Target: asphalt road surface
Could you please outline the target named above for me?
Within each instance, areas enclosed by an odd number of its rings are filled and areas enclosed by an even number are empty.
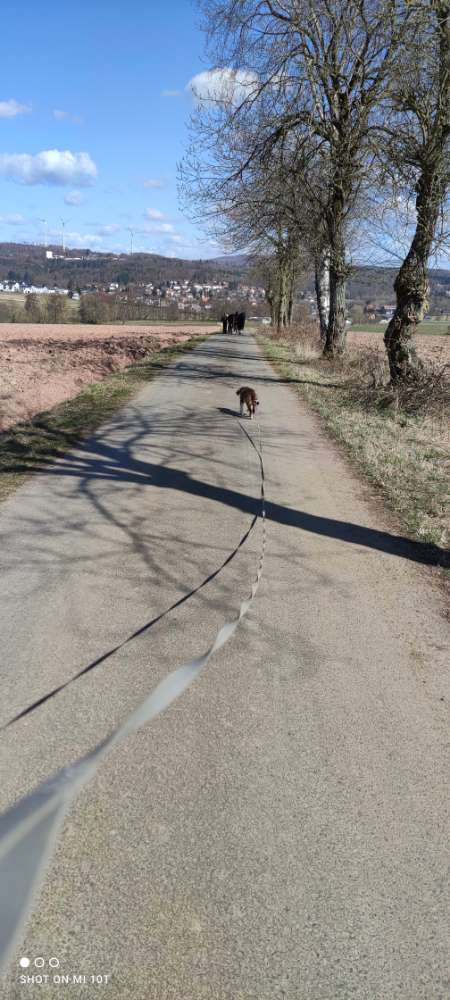
[[[164,714],[113,751],[70,812],[20,950],[0,993],[7,1000],[32,996],[122,1000],[442,1000],[450,996],[448,848],[449,821],[448,628],[424,547],[407,543],[294,392],[278,378],[249,337],[214,337],[169,367],[87,445],[24,485],[1,509],[2,722],[200,585],[240,542],[258,506],[259,470],[256,454],[238,426],[236,388],[247,383],[258,389],[268,495],[268,545],[262,585],[248,618],[191,689]],[[167,672],[207,648],[218,626],[233,617],[256,572],[261,543],[261,524],[217,577],[111,659],[0,736],[2,809],[51,773],[85,753],[126,716]],[[48,985],[21,984],[20,955],[31,959],[27,974],[50,973]],[[59,969],[33,967],[35,957],[58,958]],[[51,982],[53,975],[69,976],[69,984]]]

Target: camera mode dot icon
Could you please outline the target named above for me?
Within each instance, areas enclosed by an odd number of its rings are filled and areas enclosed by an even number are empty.
[[[30,960],[29,958],[24,956],[20,959],[19,963],[22,968],[27,968],[30,964]]]

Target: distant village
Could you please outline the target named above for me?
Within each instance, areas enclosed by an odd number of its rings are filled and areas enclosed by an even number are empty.
[[[177,311],[183,314],[211,314],[211,318],[217,318],[221,310],[226,312],[228,303],[246,303],[248,318],[261,321],[269,311],[264,287],[238,282],[222,281],[213,284],[170,279],[156,285],[151,282],[133,284],[131,289],[117,282],[89,284],[85,287],[74,287],[71,281],[68,287],[29,284],[17,281],[0,281],[0,293],[43,296],[54,295],[69,297],[74,303],[80,301],[82,296],[96,294],[104,298],[118,299],[126,302],[132,298],[133,302],[163,310]],[[350,317],[370,322],[388,323],[394,314],[394,304],[379,304],[374,301],[359,304],[348,301],[347,306]],[[315,297],[307,292],[300,292],[297,300],[307,306],[313,319],[317,314]],[[450,290],[444,289],[443,294],[450,299]],[[359,315],[352,316],[354,306]]]
[[[213,310],[216,303],[225,305],[237,301],[246,303],[250,311],[255,307],[259,307],[266,301],[266,293],[263,287],[237,282],[222,281],[215,284],[192,282],[188,280],[178,281],[171,278],[156,285],[151,282],[139,284],[133,282],[132,293],[134,301],[154,305],[163,309],[174,306],[181,312],[199,313]],[[15,293],[23,295],[55,295],[68,296],[75,301],[80,300],[81,296],[94,293],[127,298],[131,291],[117,282],[111,282],[106,285],[97,284],[74,288],[71,281],[68,287],[52,287],[7,280],[0,283],[0,292]]]
[[[115,309],[134,309],[137,316],[145,313],[155,319],[164,311],[166,318],[172,319],[178,316],[219,319],[222,313],[233,312],[238,306],[246,310],[247,318],[262,321],[270,314],[265,288],[237,275],[235,279],[207,281],[170,277],[170,260],[163,261],[167,266],[165,280],[151,281],[134,277],[127,265],[129,261],[118,255],[106,255],[89,251],[78,255],[72,251],[42,248],[49,269],[63,261],[65,270],[63,278],[60,269],[54,284],[48,273],[39,284],[33,277],[34,260],[26,261],[26,267],[18,271],[10,270],[0,283],[0,299],[17,295],[22,304],[31,295],[36,297],[61,296],[80,304],[87,295],[102,301],[104,310],[111,311],[115,302]],[[393,317],[395,302],[383,300],[386,290],[375,294],[366,278],[362,287],[352,288],[350,280],[347,298],[347,323],[370,322],[387,323]],[[449,314],[450,287],[446,274],[435,276],[427,319],[438,319]],[[115,280],[111,280],[111,267],[104,281],[91,271],[88,281],[81,269],[72,269],[71,264],[93,265],[104,260],[117,262],[117,271],[112,272]],[[297,292],[297,309],[304,307],[313,318],[317,318],[317,307],[311,281],[307,280]]]

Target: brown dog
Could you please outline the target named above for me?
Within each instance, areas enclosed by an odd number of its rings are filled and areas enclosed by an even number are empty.
[[[243,417],[244,405],[247,407],[249,417],[252,419],[256,411],[256,408],[259,404],[255,391],[251,387],[246,386],[239,388],[236,393],[240,398],[240,416]]]

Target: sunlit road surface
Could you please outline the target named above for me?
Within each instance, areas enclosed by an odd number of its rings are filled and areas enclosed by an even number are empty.
[[[268,499],[268,544],[262,585],[248,618],[191,689],[161,717],[113,751],[70,812],[18,954],[0,992],[7,1000],[32,996],[122,1000],[444,1000],[450,993],[448,866],[449,797],[447,630],[438,589],[425,565],[423,547],[409,544],[291,389],[262,359],[251,337],[214,337],[172,365],[84,447],[28,483],[0,509],[1,555],[2,717],[4,721],[200,585],[239,543],[258,508],[259,459],[238,425],[236,389],[247,383],[258,391]],[[0,736],[2,809],[61,766],[86,753],[131,711],[167,672],[203,651],[247,595],[258,564],[262,534],[260,523],[220,574],[140,638]],[[257,439],[257,423],[246,420],[245,427]]]

